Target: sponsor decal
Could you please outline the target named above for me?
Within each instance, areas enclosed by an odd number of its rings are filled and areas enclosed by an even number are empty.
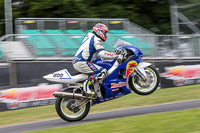
[[[117,95],[113,97],[107,98],[102,98],[98,101],[103,102],[107,101],[117,98],[124,96],[124,94],[122,93],[119,95]],[[98,104],[96,103],[92,103],[92,105]]]
[[[97,71],[97,69],[92,63],[88,62],[89,67],[94,71]]]
[[[57,77],[62,78],[63,77],[63,73],[55,73],[54,72],[53,77]]]
[[[126,70],[126,76],[127,78],[131,75],[129,74],[132,74],[135,69],[137,65],[137,62],[135,61],[131,61],[127,63]]]
[[[166,77],[164,78],[169,79],[173,80],[174,85],[177,86],[185,85],[194,84],[200,83],[200,65],[179,65],[181,66],[167,67],[165,68],[166,72],[161,74],[161,77]]]
[[[102,59],[102,62],[113,62],[113,59]]]
[[[111,92],[114,92],[119,90],[119,88],[115,89],[112,89]]]
[[[51,78],[54,77],[52,78],[66,79],[71,79],[71,75],[70,74],[67,70],[68,69],[64,69],[53,73]]]
[[[116,54],[113,53],[105,52],[104,56],[105,55],[110,56],[114,56]]]
[[[128,82],[118,82],[120,83],[115,84],[117,83],[112,83],[111,86],[111,88],[117,88],[119,89],[120,87],[127,86],[128,84]],[[118,88],[118,87],[119,87],[119,88]]]
[[[76,61],[80,61],[82,59],[76,56],[73,58],[74,63]]]
[[[55,98],[52,94],[56,91],[60,91],[63,85],[59,84],[50,85],[46,84],[42,84],[37,86],[32,87],[20,88],[13,88],[0,91],[0,103],[6,103],[8,109],[16,109],[20,108],[38,106],[43,105],[54,104]]]

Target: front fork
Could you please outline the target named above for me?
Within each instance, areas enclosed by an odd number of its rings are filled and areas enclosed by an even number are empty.
[[[141,79],[145,81],[147,77],[147,75],[145,71],[145,67],[147,67],[151,65],[151,63],[146,62],[143,62],[139,63],[140,64],[136,67],[135,71],[139,76]]]
[[[143,80],[145,81],[146,79],[146,73],[144,71],[143,73],[138,69],[136,67],[135,71],[138,76]],[[145,74],[144,75],[144,73],[145,73]]]

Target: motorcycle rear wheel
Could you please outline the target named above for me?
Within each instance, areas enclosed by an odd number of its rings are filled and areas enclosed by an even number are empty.
[[[154,67],[150,66],[149,66],[145,68],[145,71],[147,75],[147,79],[146,81],[142,81],[141,78],[138,77],[138,75],[133,75],[129,82],[130,87],[136,94],[143,95],[148,95],[152,93],[158,88],[160,81],[160,77],[158,72]],[[150,83],[145,87],[141,85],[143,82],[143,84],[147,84],[148,81]],[[140,81],[141,84],[139,84]]]
[[[79,111],[75,112],[73,112],[72,108],[69,106],[73,106],[73,102],[74,104],[77,99],[71,99],[61,98],[57,98],[55,104],[56,111],[57,113],[60,117],[61,118],[66,121],[72,122],[75,121],[79,121],[85,118],[88,114],[90,110],[90,101],[89,101],[81,107]]]

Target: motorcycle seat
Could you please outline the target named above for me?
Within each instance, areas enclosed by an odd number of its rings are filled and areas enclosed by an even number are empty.
[[[82,74],[82,73],[76,70],[72,67],[70,71],[71,76],[76,76],[74,75]]]

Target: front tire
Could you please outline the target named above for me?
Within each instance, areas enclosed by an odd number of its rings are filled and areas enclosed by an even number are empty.
[[[132,90],[137,94],[142,95],[148,95],[152,93],[158,88],[160,81],[160,77],[158,72],[154,67],[150,66],[146,67],[144,69],[147,75],[147,78],[144,82],[137,74],[132,76],[129,82],[129,85]]]

